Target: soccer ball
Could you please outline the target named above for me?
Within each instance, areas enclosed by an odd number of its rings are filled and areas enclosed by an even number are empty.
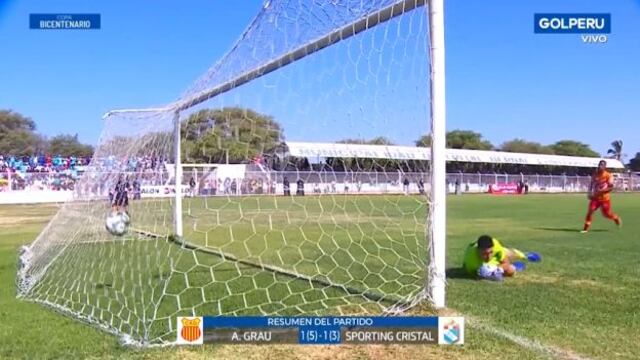
[[[27,246],[21,246],[19,249],[19,269],[21,270],[27,266],[30,262],[31,261],[32,255],[31,249]]]
[[[483,264],[478,270],[478,276],[482,279],[497,281],[503,281],[503,273],[504,273],[503,269],[498,266],[489,264]]]
[[[119,214],[121,215],[123,220],[127,226],[130,224],[130,218],[128,214],[126,213],[128,212],[124,212]]]
[[[113,235],[117,236],[121,236],[125,234],[127,230],[130,220],[127,214],[121,213],[111,214],[106,218],[105,226],[107,231]]]

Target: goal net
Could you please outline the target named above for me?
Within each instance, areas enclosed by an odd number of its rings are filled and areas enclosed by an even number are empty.
[[[269,0],[228,53],[172,103],[162,108],[113,111],[105,115],[104,128],[92,160],[76,186],[73,200],[65,204],[32,244],[22,249],[18,281],[19,296],[43,304],[117,334],[128,343],[147,345],[171,344],[176,338],[176,316],[229,315],[398,314],[430,298],[434,255],[429,228],[433,207],[430,201],[431,177],[430,164],[423,160],[359,156],[348,158],[337,156],[298,157],[290,151],[286,141],[413,146],[419,139],[429,144],[431,111],[429,14],[424,0],[319,0],[309,1]],[[118,238],[105,230],[105,218],[111,210],[109,199],[118,180],[127,182],[131,224],[127,234]]]

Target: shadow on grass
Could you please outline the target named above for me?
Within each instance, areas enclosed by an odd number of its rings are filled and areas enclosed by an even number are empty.
[[[532,229],[539,230],[547,231],[564,232],[570,232],[579,233],[581,229],[571,228],[557,228],[541,227],[537,227],[539,228],[534,228]],[[608,230],[602,229],[591,229],[593,230],[589,230],[589,232],[608,232]]]
[[[460,279],[475,280],[474,276],[468,274],[463,268],[459,267],[454,267],[456,268],[450,268],[446,269],[446,278],[449,279]]]

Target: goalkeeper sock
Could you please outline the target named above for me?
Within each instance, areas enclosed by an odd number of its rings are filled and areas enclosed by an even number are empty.
[[[514,254],[515,254],[518,259],[523,260],[527,258],[527,256],[521,251],[517,249],[511,249]]]

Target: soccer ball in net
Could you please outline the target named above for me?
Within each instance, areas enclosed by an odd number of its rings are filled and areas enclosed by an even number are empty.
[[[127,226],[131,223],[130,218],[127,212],[123,212],[119,214],[122,218],[126,226],[127,224]]]
[[[21,270],[27,266],[30,262],[32,257],[32,253],[30,248],[27,246],[21,246],[19,249],[19,270]]]
[[[120,236],[124,235],[127,231],[128,226],[130,221],[129,216],[124,213],[119,213],[115,214],[111,214],[107,217],[106,221],[105,226],[108,232],[116,236]]]

